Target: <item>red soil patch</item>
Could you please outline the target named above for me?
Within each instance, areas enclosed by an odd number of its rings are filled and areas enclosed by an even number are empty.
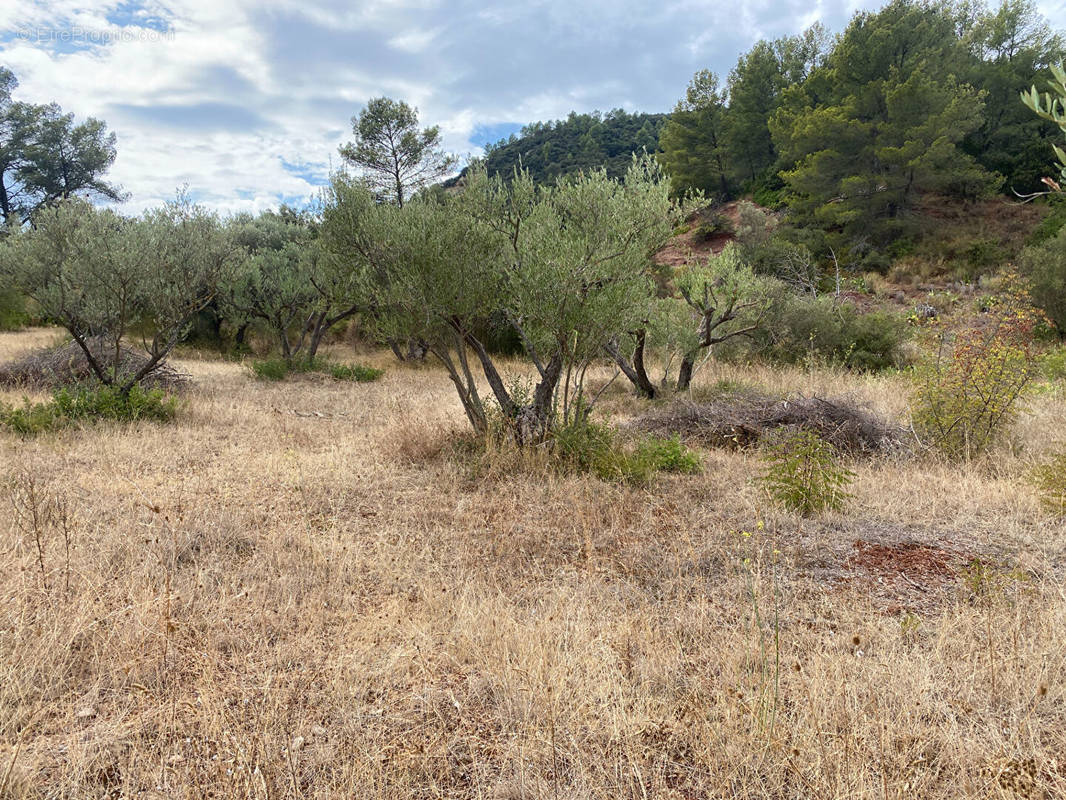
[[[961,560],[959,554],[930,545],[907,543],[889,545],[869,543],[863,540],[857,540],[852,544],[857,552],[847,563],[849,567],[862,569],[870,573],[887,577],[899,575],[905,575],[913,579],[940,580],[953,578],[957,573],[955,565]]]
[[[705,213],[710,213],[709,209],[701,209],[690,216],[687,222],[691,227],[690,231],[673,237],[667,243],[654,257],[655,262],[663,266],[678,267],[695,258],[705,257],[718,254],[736,237],[731,233],[719,233],[705,240],[697,240],[695,230]],[[717,208],[713,211],[726,217],[735,225],[739,222],[738,203],[734,200]]]
[[[854,553],[844,564],[853,573],[848,582],[870,592],[889,615],[897,615],[906,610],[930,611],[942,601],[954,586],[961,570],[968,560],[962,553],[934,545],[911,542],[891,544],[874,543],[859,539],[853,543]]]

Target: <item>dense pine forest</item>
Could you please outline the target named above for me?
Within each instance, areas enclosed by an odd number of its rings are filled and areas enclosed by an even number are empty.
[[[1017,200],[1043,191],[1058,127],[1019,103],[1019,94],[1033,84],[1043,84],[1066,53],[1063,36],[1049,27],[1030,0],[1010,0],[994,8],[958,3],[919,3],[897,0],[878,11],[857,14],[845,30],[836,35],[818,24],[799,34],[757,43],[741,56],[727,76],[699,70],[670,114],[572,113],[564,120],[528,124],[519,134],[486,147],[484,165],[490,173],[508,175],[521,166],[538,182],[603,166],[612,177],[623,175],[633,152],[653,151],[673,181],[675,195],[698,190],[712,203],[749,197],[765,207],[787,211],[789,226],[782,234],[813,249],[820,258],[829,254],[857,269],[884,269],[928,233],[928,219],[920,212],[924,198],[934,196],[964,203],[997,196]]]
[[[536,182],[549,182],[573,172],[603,167],[613,179],[623,176],[631,161],[632,154],[644,150],[654,152],[658,149],[661,130],[667,118],[666,114],[637,113],[629,114],[619,108],[604,114],[596,112],[582,114],[573,112],[565,119],[546,122],[535,122],[523,127],[519,133],[485,147],[484,163],[489,172],[510,175],[517,168],[527,169]]]

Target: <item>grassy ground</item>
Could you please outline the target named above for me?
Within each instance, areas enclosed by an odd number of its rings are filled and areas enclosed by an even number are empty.
[[[650,488],[628,488],[502,463],[474,469],[447,446],[463,417],[443,372],[391,364],[382,380],[364,385],[307,379],[278,384],[257,382],[238,364],[200,360],[178,362],[197,383],[175,425],[104,425],[24,440],[0,432],[0,796],[66,798],[423,798],[1066,798],[1066,530],[1040,508],[1025,478],[1034,460],[1066,438],[1066,403],[1058,389],[1041,394],[996,463],[964,467],[906,461],[862,462],[847,512],[805,520],[769,507],[750,480],[761,469],[755,453],[706,452],[704,475],[662,477]],[[903,379],[722,367],[698,375],[697,388],[725,378],[786,390],[849,393],[887,414],[904,410]],[[68,509],[67,524],[34,526],[11,506],[32,487],[40,505],[57,501]],[[50,339],[39,332],[0,334],[0,361]],[[606,403],[619,416],[639,407],[621,388]],[[981,574],[967,565],[978,556],[990,567]]]

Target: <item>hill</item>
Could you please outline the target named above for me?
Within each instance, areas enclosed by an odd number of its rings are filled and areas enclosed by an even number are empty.
[[[646,148],[650,153],[658,148],[659,135],[668,115],[664,114],[638,113],[630,114],[619,108],[603,114],[597,111],[587,114],[570,113],[566,119],[532,123],[523,128],[520,133],[486,147],[485,162],[490,173],[510,174],[519,165],[529,170],[537,182],[550,182],[561,176],[585,169],[605,167],[612,177],[622,177],[634,153]],[[462,175],[444,186],[455,185]]]

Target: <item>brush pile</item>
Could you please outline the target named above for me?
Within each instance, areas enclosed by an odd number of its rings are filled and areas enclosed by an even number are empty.
[[[810,430],[835,447],[839,452],[855,456],[898,450],[904,440],[905,429],[892,424],[849,400],[799,396],[785,399],[753,394],[726,396],[704,404],[679,400],[666,407],[650,411],[629,424],[633,429],[656,435],[678,435],[694,443],[715,447],[739,448],[750,447],[783,427]]]
[[[7,364],[0,364],[0,387],[21,388],[33,390],[51,390],[75,385],[97,383],[98,379],[82,349],[76,342],[72,341],[58,347],[36,351]],[[181,391],[189,384],[189,377],[166,365],[158,366],[139,382],[146,388],[158,388],[170,393]],[[134,375],[148,362],[148,356],[123,346],[119,351],[119,375]],[[85,341],[97,360],[109,374],[115,361],[114,349],[101,338],[91,338]]]

